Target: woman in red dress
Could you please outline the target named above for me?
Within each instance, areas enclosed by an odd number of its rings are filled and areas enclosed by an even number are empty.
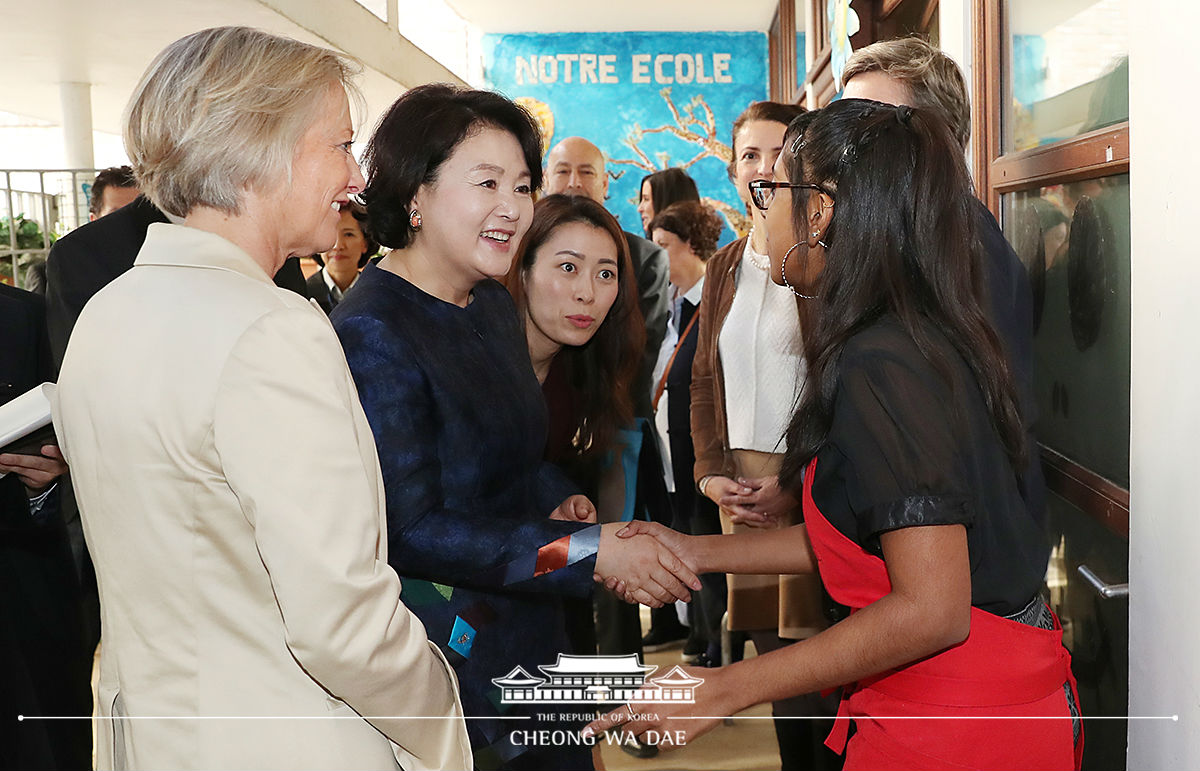
[[[805,523],[785,530],[691,538],[638,522],[629,532],[654,531],[698,572],[804,572],[816,569],[832,598],[850,608],[850,616],[809,640],[718,670],[705,670],[693,704],[639,709],[636,722],[622,709],[591,725],[596,729],[624,722],[635,733],[672,731],[673,746],[713,727],[722,715],[787,696],[844,686],[841,711],[828,745],[846,753],[845,769],[1073,769],[1081,759],[1082,735],[1070,662],[1057,621],[1040,596],[1049,549],[1025,499],[1020,471],[1028,451],[1005,354],[982,309],[980,246],[973,232],[970,180],[963,157],[941,118],[927,111],[844,99],[789,126],[773,181],[752,184],[756,206],[766,211],[772,276],[805,300],[802,321],[808,377],[789,430],[780,482],[801,494]]]

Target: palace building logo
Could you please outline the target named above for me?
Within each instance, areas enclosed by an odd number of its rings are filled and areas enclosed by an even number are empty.
[[[692,677],[677,665],[658,678],[646,679],[658,666],[644,665],[637,654],[613,656],[595,656],[559,654],[555,664],[537,666],[546,677],[532,675],[519,666],[503,677],[492,679],[493,683],[502,689],[502,703],[580,703],[615,702],[638,703],[694,703],[694,689],[703,683],[703,679]]]

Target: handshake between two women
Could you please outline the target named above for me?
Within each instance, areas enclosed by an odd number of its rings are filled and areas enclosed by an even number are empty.
[[[675,550],[682,547],[682,535],[666,528],[655,530],[663,538],[630,527],[630,523],[614,522],[602,525],[593,578],[626,602],[644,604],[651,607],[660,607],[678,600],[691,601],[691,590],[699,590],[701,585],[695,571]],[[584,495],[573,495],[565,500],[549,515],[552,520],[595,523],[597,515],[595,505]]]

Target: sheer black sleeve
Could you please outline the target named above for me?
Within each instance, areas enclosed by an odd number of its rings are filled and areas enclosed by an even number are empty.
[[[840,363],[840,377],[828,450],[835,451],[845,485],[843,502],[853,516],[856,541],[876,547],[879,533],[906,527],[951,524],[972,525],[975,518],[960,402],[938,371],[922,357],[909,337],[891,326],[868,331],[848,344]]]

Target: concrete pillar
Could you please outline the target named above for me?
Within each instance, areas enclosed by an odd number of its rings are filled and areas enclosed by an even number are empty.
[[[91,83],[65,82],[60,84],[60,97],[62,108],[65,155],[67,168],[75,169],[94,169],[93,129],[90,91]]]

